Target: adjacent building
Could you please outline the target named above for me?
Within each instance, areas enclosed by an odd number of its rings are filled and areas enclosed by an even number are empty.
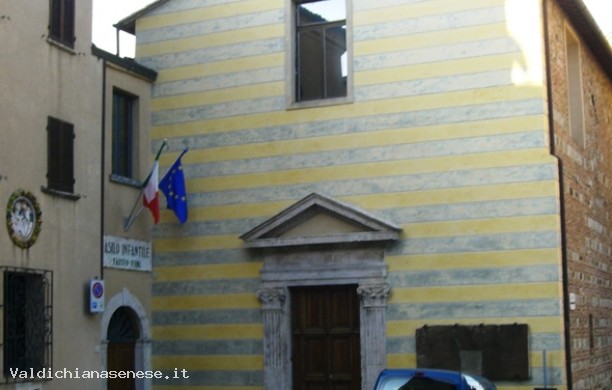
[[[0,340],[1,387],[9,389],[51,389],[118,388],[111,379],[104,379],[104,370],[143,370],[151,366],[151,314],[149,308],[151,281],[151,217],[143,214],[126,233],[122,226],[140,192],[140,183],[151,168],[149,132],[150,87],[157,74],[131,60],[122,59],[93,47],[91,43],[92,2],[65,0],[30,2],[8,0],[0,3],[0,86],[0,135],[0,201],[5,209],[6,218],[0,233]],[[128,379],[130,388],[148,388],[151,381]]]

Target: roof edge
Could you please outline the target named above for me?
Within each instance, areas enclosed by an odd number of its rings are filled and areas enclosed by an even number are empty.
[[[144,66],[138,63],[132,58],[121,57],[117,55],[113,54],[101,49],[94,45],[92,45],[91,50],[92,54],[98,57],[122,68],[126,70],[134,73],[152,82],[156,80],[158,73],[154,70]]]
[[[564,12],[574,28],[591,52],[601,67],[603,72],[612,80],[612,43],[608,41],[596,22],[592,15],[582,0],[556,0],[557,3]]]
[[[144,8],[126,17],[112,26],[117,29],[126,32],[130,34],[135,35],[136,31],[135,26],[137,19],[145,15],[169,0],[157,0]]]

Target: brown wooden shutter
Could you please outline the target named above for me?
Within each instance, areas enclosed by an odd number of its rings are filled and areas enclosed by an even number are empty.
[[[47,174],[48,188],[54,190],[72,193],[74,189],[74,128],[72,124],[49,117],[48,124],[48,169]]]

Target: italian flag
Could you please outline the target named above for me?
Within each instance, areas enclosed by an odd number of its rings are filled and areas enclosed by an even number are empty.
[[[152,170],[147,179],[143,185],[143,202],[144,206],[150,209],[152,213],[154,219],[154,223],[157,224],[160,219],[159,199],[158,190],[158,173],[159,167],[158,158],[154,162]]]

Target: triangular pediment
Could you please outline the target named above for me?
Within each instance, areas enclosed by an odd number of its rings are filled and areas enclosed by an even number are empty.
[[[332,244],[344,244],[364,242],[389,241],[397,240],[401,229],[394,224],[376,217],[352,205],[329,198],[314,192],[273,217],[265,221],[240,237],[246,242],[248,247],[257,248],[305,245]]]

